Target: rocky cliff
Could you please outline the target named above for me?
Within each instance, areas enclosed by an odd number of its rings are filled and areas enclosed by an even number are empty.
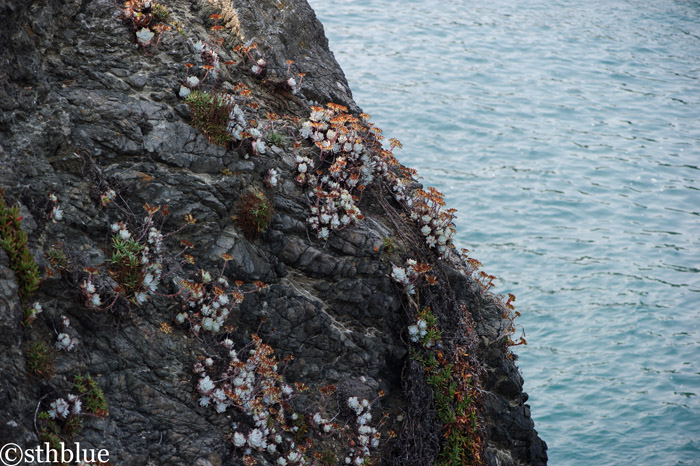
[[[335,464],[546,464],[546,446],[534,430],[520,375],[514,363],[511,301],[491,295],[488,275],[476,272],[477,262],[456,251],[450,240],[453,212],[443,208],[440,193],[423,189],[393,157],[398,141],[385,142],[354,101],[343,74],[329,50],[323,28],[305,1],[188,0],[114,2],[110,0],[1,0],[0,5],[0,201],[0,443],[31,449],[40,442],[108,450],[110,464],[134,465]]]

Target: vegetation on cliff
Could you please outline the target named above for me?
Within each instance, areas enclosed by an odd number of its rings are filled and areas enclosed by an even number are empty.
[[[515,344],[511,302],[490,295],[493,277],[477,271],[478,263],[452,245],[454,210],[445,209],[441,193],[418,185],[414,172],[400,165],[393,154],[400,141],[384,141],[381,133],[354,104],[348,92],[321,75],[322,68],[343,77],[326,48],[308,5],[278,7],[266,2],[236,6],[226,1],[164,2],[129,0],[119,8],[121,22],[92,2],[18,9],[11,14],[16,40],[41,67],[24,64],[13,46],[4,55],[18,63],[7,80],[12,90],[29,79],[25,92],[0,94],[0,103],[13,114],[0,122],[3,134],[0,179],[12,200],[21,200],[30,221],[26,233],[19,227],[18,210],[4,207],[3,237],[13,237],[9,265],[17,277],[22,298],[37,290],[37,302],[27,314],[35,324],[16,337],[34,343],[24,346],[28,379],[8,352],[0,364],[16,383],[7,417],[16,420],[24,445],[43,438],[55,445],[81,434],[84,441],[111,448],[123,463],[227,464],[265,462],[281,465],[314,464],[490,464],[508,457],[537,464],[545,453],[523,408],[522,384],[507,347]],[[267,25],[255,41],[247,32],[265,21],[293,30],[314,26],[306,38],[315,44],[290,50]],[[23,112],[21,101],[34,90],[45,95],[33,117]],[[12,329],[17,298],[4,293],[9,309],[0,325]],[[522,430],[497,426],[502,412],[522,420]],[[128,440],[149,432],[161,437],[121,448]],[[75,46],[70,38],[74,30],[86,30],[85,43]],[[48,39],[61,52],[57,55],[41,49]],[[22,23],[42,34],[24,36]],[[30,267],[30,246],[39,266]],[[87,406],[91,420],[80,418]],[[481,364],[488,356],[491,373]],[[96,64],[77,57],[94,56]]]

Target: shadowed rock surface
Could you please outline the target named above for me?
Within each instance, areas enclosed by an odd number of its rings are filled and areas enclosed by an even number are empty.
[[[210,16],[226,6],[221,59],[239,61],[217,84],[227,89],[240,81],[249,87],[262,110],[307,118],[311,102],[336,102],[358,111],[342,71],[329,51],[321,24],[305,1],[168,1],[171,16],[186,26],[182,33],[166,32],[155,47],[141,48],[112,0],[4,1],[0,2],[0,174],[6,202],[20,204],[29,246],[44,277],[35,299],[45,310],[33,324],[25,328],[16,279],[4,250],[0,251],[0,444],[37,445],[35,418],[38,406],[70,392],[75,374],[91,374],[105,393],[110,416],[87,418],[75,438],[84,446],[110,450],[111,464],[140,465],[152,464],[213,465],[243,464],[229,439],[234,421],[246,422],[230,409],[222,415],[199,405],[192,368],[200,356],[215,354],[221,338],[207,333],[197,337],[172,323],[179,306],[171,296],[184,269],[163,280],[160,291],[139,307],[117,306],[109,312],[87,308],[80,288],[89,267],[103,266],[111,251],[112,223],[144,217],[143,204],[167,206],[170,212],[162,229],[168,249],[179,252],[182,239],[191,242],[197,267],[215,273],[222,269],[224,253],[231,256],[225,277],[243,282],[250,292],[227,320],[238,348],[244,346],[255,332],[281,356],[294,355],[284,374],[287,380],[315,386],[335,384],[341,399],[354,395],[371,399],[382,389],[381,408],[391,414],[387,425],[400,433],[399,441],[385,445],[381,452],[384,463],[399,462],[412,447],[401,434],[406,428],[401,419],[433,425],[436,419],[411,419],[411,403],[425,403],[430,412],[430,388],[407,395],[404,379],[409,372],[406,328],[411,322],[403,291],[389,278],[392,264],[401,264],[411,252],[399,239],[390,251],[384,238],[400,236],[376,190],[368,190],[360,205],[366,219],[321,241],[307,228],[308,200],[297,182],[292,145],[268,146],[267,154],[244,157],[245,150],[214,145],[190,123],[191,111],[176,94],[187,74],[184,64],[196,60],[195,41],[209,38]],[[473,345],[483,369],[484,460],[489,465],[546,464],[546,445],[537,437],[522,388],[522,379],[506,349],[502,311],[471,278],[444,265],[441,272],[455,308],[466,305],[476,325]],[[55,351],[54,376],[48,379],[28,374],[25,363],[30,344],[41,340],[54,347],[62,316],[68,317],[77,343],[75,351]],[[262,192],[275,210],[270,226],[258,239],[245,238],[237,219],[243,194]],[[267,63],[267,77],[258,80],[232,48],[256,42]],[[295,96],[279,84],[287,78],[288,59],[296,72],[306,73]],[[49,251],[63,250],[71,265],[58,272]],[[56,223],[51,220],[50,192],[56,196],[64,217]],[[271,167],[279,171],[279,184],[273,189],[262,182]],[[112,206],[103,206],[99,197],[109,188],[117,194]],[[252,293],[254,281],[262,281],[269,287]],[[192,215],[197,223],[185,226],[184,215]],[[163,322],[174,326],[172,333],[161,330]]]

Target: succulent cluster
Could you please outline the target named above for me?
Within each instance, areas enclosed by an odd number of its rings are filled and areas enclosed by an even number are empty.
[[[451,209],[443,210],[445,203],[442,194],[433,187],[429,187],[426,191],[419,189],[415,191],[413,196],[414,200],[411,210],[411,218],[418,224],[427,244],[430,248],[436,248],[441,255],[445,256],[451,243],[452,237],[456,231],[454,224],[456,209]]]
[[[300,136],[311,141],[318,149],[317,163],[307,156],[297,155],[297,182],[308,187],[313,209],[308,224],[324,239],[330,231],[339,230],[363,217],[356,205],[359,195],[375,179],[382,180],[394,197],[416,223],[429,248],[436,250],[439,255],[446,258],[454,256],[452,238],[455,232],[454,221],[456,209],[443,210],[445,204],[442,193],[431,187],[426,190],[417,188],[415,181],[416,172],[401,165],[393,155],[393,150],[402,144],[396,139],[389,139],[389,149],[383,148],[381,131],[369,122],[369,115],[361,114],[359,118],[347,113],[346,107],[328,103],[326,107],[312,107],[308,120],[304,121],[299,129]]]
[[[238,54],[242,61],[247,63],[253,77],[260,79],[268,77],[268,63],[260,49],[257,42],[249,41],[247,44],[237,46],[232,50]],[[305,75],[304,73],[298,73],[298,80],[291,71],[291,67],[294,63],[294,60],[287,60],[286,76],[284,80],[280,81],[274,80],[269,81],[280,91],[286,91],[296,95],[301,88],[301,84]]]
[[[203,330],[208,332],[217,333],[225,328],[224,324],[231,311],[244,300],[244,294],[241,289],[242,282],[235,282],[233,289],[227,278],[222,273],[215,281],[209,272],[200,269],[193,280],[181,280],[179,284],[181,289],[178,294],[183,304],[181,311],[176,315],[175,319],[178,324],[188,324],[192,332],[197,335]]]
[[[358,397],[349,397],[346,402],[347,407],[351,409],[356,416],[353,428],[355,430],[348,454],[344,459],[345,464],[356,466],[363,466],[370,458],[371,454],[371,450],[379,447],[381,435],[376,427],[371,426],[372,417],[371,410],[371,403],[365,399],[359,400]]]
[[[257,121],[248,114],[247,108],[257,108],[257,104],[250,102],[251,92],[244,84],[240,84],[233,89],[237,92],[239,99],[230,94],[228,96],[228,103],[230,107],[230,111],[228,117],[228,123],[226,129],[236,141],[242,141],[246,139],[250,139],[253,153],[257,155],[261,155],[265,154],[267,149],[265,141],[266,137],[264,133],[258,126]]]
[[[110,225],[111,233],[112,256],[106,260],[108,264],[107,275],[117,283],[116,287],[107,287],[101,269],[90,267],[84,268],[88,274],[80,284],[80,289],[85,306],[91,309],[109,309],[121,298],[126,299],[131,305],[140,306],[156,293],[163,278],[163,273],[166,260],[163,248],[164,236],[156,222],[156,215],[167,216],[167,208],[155,207],[145,204],[144,208],[148,214],[135,226],[129,226],[123,220]],[[166,259],[170,261],[175,260],[178,255]]]
[[[154,215],[160,209],[146,205],[145,208],[148,213],[138,231],[133,234],[124,222],[115,223],[111,225],[112,235],[112,257],[108,260],[112,266],[112,275],[120,285],[126,297],[138,305],[143,304],[148,298],[156,292],[162,278],[163,266],[162,248],[164,236],[154,222]]]
[[[51,419],[67,419],[69,415],[77,415],[81,413],[82,406],[82,402],[78,396],[70,393],[67,397],[68,401],[63,398],[59,398],[51,402],[49,406],[48,414]]]
[[[411,325],[408,327],[409,337],[412,342],[417,343],[423,339],[427,334],[427,322],[422,319],[418,319],[415,325]]]
[[[103,192],[100,196],[100,202],[102,206],[102,207],[106,207],[108,205],[114,200],[116,196],[116,192],[112,189],[110,188]]]
[[[63,219],[63,213],[62,209],[58,206],[58,200],[57,196],[53,193],[49,194],[49,199],[52,204],[52,208],[50,216],[54,224],[55,223]]]
[[[297,445],[288,433],[287,421],[294,414],[288,404],[300,387],[293,387],[285,382],[279,372],[278,362],[271,347],[264,344],[257,335],[253,335],[251,344],[237,352],[231,339],[226,339],[221,343],[228,353],[228,362],[222,374],[213,375],[214,360],[209,357],[195,364],[194,371],[199,377],[197,390],[201,396],[199,402],[201,406],[213,406],[216,411],[221,413],[232,407],[239,409],[254,423],[254,428],[246,433],[236,430],[233,434],[231,440],[234,446],[242,451],[245,456],[264,452],[276,459],[278,465],[293,465],[304,464],[303,446]]]
[[[437,278],[428,274],[432,269],[431,265],[423,263],[419,263],[412,259],[407,259],[404,267],[392,266],[391,279],[397,283],[404,286],[408,294],[411,295],[415,294],[416,290],[416,286],[420,281],[422,277],[428,285],[433,285],[437,284]]]
[[[306,156],[298,155],[296,159],[297,182],[306,187],[312,206],[308,224],[323,239],[328,237],[330,231],[340,230],[364,218],[357,204],[366,186],[373,181],[377,173],[383,166],[371,150],[367,148],[368,142],[372,147],[379,144],[371,136],[371,126],[363,123],[363,120],[347,113],[347,107],[334,104],[327,104],[326,108],[313,106],[308,120],[303,122],[298,132],[302,138],[310,140],[319,151],[317,162]]]
[[[201,406],[214,408],[219,414],[232,407],[242,413],[253,425],[246,429],[234,422],[230,440],[235,448],[241,453],[246,464],[254,462],[253,456],[262,457],[276,466],[293,466],[309,464],[312,458],[318,458],[321,454],[314,450],[313,437],[320,439],[338,436],[348,447],[344,460],[346,464],[358,465],[365,464],[374,449],[378,448],[381,436],[378,427],[372,425],[371,402],[352,397],[345,401],[354,418],[354,422],[344,425],[338,424],[337,415],[327,415],[327,406],[335,386],[321,387],[321,402],[317,410],[303,416],[292,408],[292,401],[303,391],[309,390],[302,384],[288,384],[281,374],[285,361],[277,360],[271,347],[263,343],[258,335],[253,335],[251,343],[237,351],[232,341],[226,337],[221,344],[226,352],[224,371],[216,371],[223,365],[212,357],[204,357],[196,363],[193,370],[198,377],[196,386]]]
[[[265,134],[248,110],[257,108],[258,104],[250,100],[251,92],[245,85],[240,84],[234,87],[234,93],[222,92],[208,92],[181,87],[180,95],[185,97],[185,102],[189,104],[192,114],[192,124],[206,135],[211,142],[221,145],[241,144],[247,141],[251,152],[256,155],[265,154],[267,150]],[[247,150],[243,156],[248,159]],[[188,80],[194,78],[189,76]]]
[[[293,94],[297,94],[301,88],[301,84],[306,73],[298,73],[299,80],[296,79],[291,72],[291,66],[295,62],[292,60],[287,60],[287,71],[285,84],[287,85]]]
[[[57,341],[55,345],[58,350],[72,351],[77,343],[77,338],[73,334],[73,333],[70,321],[67,316],[62,316],[61,319],[62,332],[57,335]]]
[[[307,187],[312,206],[308,222],[312,229],[317,232],[320,238],[326,238],[330,231],[342,229],[364,217],[357,206],[359,198],[366,187],[375,180],[382,180],[396,199],[406,210],[425,238],[426,244],[445,258],[453,248],[451,241],[454,231],[455,209],[442,210],[445,204],[441,193],[432,187],[425,191],[414,187],[415,172],[400,165],[391,151],[402,145],[397,139],[390,139],[389,149],[383,148],[381,131],[369,122],[369,115],[361,114],[359,118],[348,113],[344,106],[328,103],[326,107],[312,106],[309,118],[300,125],[299,134],[303,139],[308,139],[318,150],[316,157],[296,155],[297,182]]]
[[[417,317],[416,323],[408,327],[409,339],[414,343],[418,343],[422,345],[427,349],[433,348],[436,344],[440,342],[442,337],[438,326],[437,319],[431,311],[430,307],[426,307],[421,311]]]
[[[34,302],[31,306],[26,308],[24,314],[24,322],[23,322],[25,326],[31,325],[43,311],[42,305],[38,302]]]
[[[277,170],[273,168],[270,168],[267,172],[265,177],[264,180],[265,184],[270,188],[274,188],[277,187],[279,179],[279,174]]]
[[[167,23],[170,18],[170,14],[166,6],[160,3],[156,0],[128,0],[124,2],[122,10],[122,18],[127,21],[135,32],[137,41],[142,47],[147,48],[153,44],[153,40],[157,37],[155,44],[156,47],[163,33],[173,28]]]
[[[248,43],[250,44],[236,46],[234,50],[243,60],[247,59],[251,65],[250,70],[253,75],[258,78],[264,78],[267,73],[267,62],[263,55],[258,48],[258,44],[255,42]]]
[[[202,63],[201,67],[205,72],[205,76],[202,80],[204,82],[209,75],[212,79],[216,79],[220,71],[220,58],[218,53],[210,43],[203,42],[201,39],[193,43],[193,47],[196,53],[200,56]]]
[[[105,418],[108,414],[107,405],[102,391],[92,377],[77,375],[74,380],[74,388],[77,394],[71,393],[64,397],[56,398],[50,402],[47,409],[37,413],[36,424],[41,442],[48,442],[50,449],[60,449],[63,442],[73,436],[82,425],[82,418],[87,415]]]
[[[186,77],[179,90],[178,95],[182,98],[187,98],[191,91],[199,87],[201,82],[205,82],[209,76],[215,81],[221,72],[221,58],[217,50],[223,41],[218,35],[218,31],[224,28],[217,23],[221,16],[217,14],[214,14],[209,17],[214,20],[215,24],[211,28],[213,35],[206,42],[201,39],[190,43],[198,58],[195,61],[199,63],[199,69],[203,70],[204,76],[200,78],[194,74],[190,75],[191,69],[196,66],[192,63],[184,63],[187,70]],[[227,60],[223,63],[228,66],[236,65],[235,61]]]
[[[103,303],[102,299],[100,295],[97,290],[96,286],[94,282],[94,274],[90,272],[88,278],[81,283],[80,288],[81,292],[83,296],[86,307],[93,309],[99,308]]]

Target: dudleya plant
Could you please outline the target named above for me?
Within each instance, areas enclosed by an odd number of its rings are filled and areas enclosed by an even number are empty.
[[[38,411],[44,402],[40,402],[36,414],[35,424],[41,441],[49,444],[48,449],[61,449],[64,442],[72,438],[82,425],[83,420],[89,415],[104,418],[109,414],[103,392],[91,376],[76,375],[74,379],[74,388],[77,393],[72,393],[52,399],[48,404],[48,408],[42,411]]]
[[[57,336],[57,340],[55,345],[56,349],[66,351],[72,351],[75,347],[77,343],[77,338],[73,334],[73,333],[70,321],[67,316],[62,316],[60,320],[61,324],[62,330]]]
[[[326,108],[313,106],[308,120],[303,122],[298,132],[302,138],[310,140],[318,150],[318,162],[307,156],[300,155],[296,156],[297,182],[306,187],[312,205],[308,223],[321,239],[326,239],[331,231],[343,229],[364,218],[357,205],[361,195],[367,185],[373,181],[378,168],[378,161],[371,152],[366,150],[364,142],[369,140],[370,126],[360,124],[361,120],[347,113],[347,107],[329,103]]]
[[[403,267],[392,265],[391,277],[393,281],[405,287],[406,292],[410,295],[414,295],[416,292],[416,286],[423,278],[428,285],[434,285],[438,283],[436,277],[428,274],[432,269],[431,265],[423,263],[419,263],[413,259],[407,259]]]
[[[43,311],[42,305],[37,301],[30,306],[25,308],[23,324],[26,326],[31,325],[38,317]]]
[[[194,372],[198,377],[196,389],[200,396],[199,402],[202,407],[211,407],[218,413],[223,413],[232,408],[248,418],[247,429],[235,421],[230,441],[247,464],[253,462],[255,456],[277,466],[296,466],[312,463],[314,442],[336,436],[347,444],[346,454],[335,461],[340,464],[362,465],[369,460],[372,453],[379,447],[381,435],[378,427],[372,421],[372,403],[365,399],[350,396],[345,402],[355,420],[345,425],[338,424],[338,415],[328,415],[327,406],[303,416],[292,408],[292,402],[301,392],[309,389],[302,384],[289,384],[281,374],[286,360],[278,361],[271,347],[263,343],[258,335],[253,335],[251,343],[236,351],[232,340],[225,338],[221,344],[226,353],[223,372],[217,371],[222,365],[218,358],[204,357],[194,365]],[[332,389],[320,390],[328,396]]]
[[[415,171],[401,166],[393,155],[393,150],[402,146],[397,139],[389,139],[389,150],[383,146],[381,131],[369,122],[369,115],[361,114],[359,118],[348,114],[346,107],[328,103],[326,107],[312,106],[309,118],[300,125],[299,134],[303,139],[309,140],[318,150],[316,157],[297,155],[297,181],[307,187],[312,206],[308,224],[318,233],[320,238],[326,238],[330,231],[343,229],[364,217],[356,206],[364,189],[376,180],[381,180],[396,199],[416,223],[428,247],[435,250],[438,255],[458,262],[453,245],[455,209],[442,210],[445,204],[442,194],[434,188],[418,189],[414,187]]]
[[[152,45],[156,48],[164,32],[171,30],[171,25],[167,24],[170,18],[170,14],[166,6],[156,0],[128,0],[123,3],[121,15],[124,20],[128,22],[135,33],[137,43],[145,49]],[[157,37],[155,44],[152,41]]]
[[[199,335],[201,331],[217,333],[225,329],[225,322],[230,314],[244,299],[244,294],[241,288],[243,282],[235,282],[233,288],[223,273],[227,262],[232,259],[230,255],[224,255],[224,266],[216,279],[207,271],[200,269],[193,280],[179,280],[180,291],[178,295],[183,305],[180,311],[176,315],[175,319],[178,324],[187,324],[195,335]],[[266,286],[259,281],[256,289],[261,289]]]
[[[441,339],[441,333],[438,327],[436,318],[429,308],[431,307],[426,307],[421,311],[417,317],[416,323],[408,327],[409,339],[414,343],[419,343],[429,349],[435,346]]]

